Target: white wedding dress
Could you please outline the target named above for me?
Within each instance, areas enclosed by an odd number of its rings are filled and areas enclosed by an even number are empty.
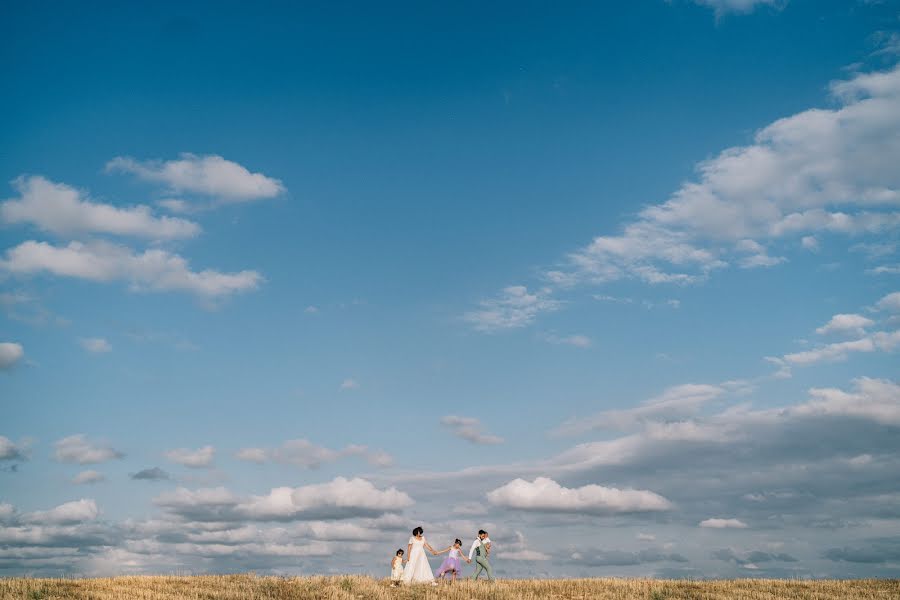
[[[424,546],[426,542],[424,536],[420,539],[411,536],[408,543],[411,545],[408,561],[403,573],[402,581],[404,584],[433,583],[434,579],[432,571],[425,552]]]

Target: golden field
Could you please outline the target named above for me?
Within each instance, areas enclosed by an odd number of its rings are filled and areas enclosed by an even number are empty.
[[[774,580],[758,579],[703,581],[607,578],[544,580],[504,580],[496,583],[460,581],[452,585],[392,588],[387,581],[360,576],[326,577],[267,577],[244,574],[216,576],[138,576],[90,579],[58,579],[0,578],[0,599],[167,600],[183,599],[204,600],[274,599],[279,600],[335,599],[346,600],[371,599],[382,600],[442,599],[451,600],[533,600],[548,598],[561,599],[638,600],[765,600],[786,599],[823,600],[870,599],[897,600],[900,596],[900,580]]]

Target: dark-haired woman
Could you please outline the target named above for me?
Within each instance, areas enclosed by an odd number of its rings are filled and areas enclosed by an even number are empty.
[[[424,536],[424,531],[422,527],[416,527],[413,531],[408,543],[407,564],[404,570],[402,581],[406,584],[428,584],[437,585],[434,579],[425,551],[426,549],[434,555],[436,552],[428,543]]]

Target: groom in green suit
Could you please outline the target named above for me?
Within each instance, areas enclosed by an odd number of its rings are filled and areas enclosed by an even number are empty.
[[[474,557],[476,564],[476,571],[472,578],[473,580],[477,580],[482,571],[486,573],[488,580],[492,582],[494,581],[493,571],[489,561],[489,557],[491,545],[491,541],[486,531],[479,530],[477,536],[470,549],[468,556],[470,560]]]

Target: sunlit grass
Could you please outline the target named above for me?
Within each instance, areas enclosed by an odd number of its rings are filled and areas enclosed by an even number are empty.
[[[215,576],[134,576],[88,579],[48,579],[14,578],[0,579],[0,598],[110,600],[171,600],[180,599],[213,600],[276,599],[280,600],[319,599],[384,599],[511,600],[515,599],[534,600],[546,598],[616,600],[758,600],[781,599],[816,600],[875,599],[894,600],[900,599],[900,580],[781,580],[755,579],[704,581],[602,578],[598,579],[526,580],[503,580],[496,583],[460,581],[452,585],[391,588],[388,581],[359,576],[317,577],[267,577],[244,574]]]

